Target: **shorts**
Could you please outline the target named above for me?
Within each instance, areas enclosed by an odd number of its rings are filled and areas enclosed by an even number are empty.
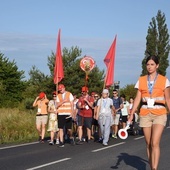
[[[125,123],[126,123],[128,119],[126,118],[129,116],[122,116],[122,122]]]
[[[86,128],[91,129],[92,125],[92,117],[83,117],[79,115],[78,118],[78,126],[83,126],[83,124]]]
[[[51,131],[56,132],[60,129],[58,129],[58,124],[57,115],[53,113],[50,113],[48,125],[48,130],[46,131]]]
[[[47,124],[48,119],[48,115],[39,115],[41,116],[36,116],[36,125],[41,126],[39,125],[46,124]]]
[[[92,125],[97,126],[98,126],[98,121],[96,119],[92,118]]]
[[[112,125],[119,125],[120,118],[120,114],[116,114],[116,116],[113,116]]]
[[[60,129],[64,129],[64,127],[67,129],[72,129],[72,117],[71,117],[67,119],[67,117],[71,116],[69,115],[58,115],[58,128]]]
[[[165,126],[166,124],[167,119],[167,115],[166,114],[160,115],[155,115],[151,113],[150,113],[145,116],[140,116],[140,120],[139,125],[141,127],[150,127],[154,124],[159,124]]]

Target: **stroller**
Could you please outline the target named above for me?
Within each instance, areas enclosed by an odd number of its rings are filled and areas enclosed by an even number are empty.
[[[135,112],[132,122],[132,123],[127,131],[129,134],[134,135],[134,136],[139,135],[141,129],[140,129],[138,121],[138,116]]]

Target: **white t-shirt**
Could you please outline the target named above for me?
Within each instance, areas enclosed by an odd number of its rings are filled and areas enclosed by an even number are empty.
[[[100,106],[100,113],[98,114],[102,114],[109,115],[111,114],[111,106],[113,106],[113,100],[110,98],[104,98],[106,99],[102,98],[98,100],[97,105],[98,106]]]
[[[166,79],[165,88],[169,87],[170,85],[170,83],[168,79]],[[136,89],[139,89],[139,80],[138,80],[135,86]],[[151,83],[153,86],[154,81],[150,81],[150,85]],[[148,84],[148,81],[147,82]]]
[[[123,104],[123,108],[121,109],[122,115],[123,116],[127,116],[128,114],[128,108],[130,105],[128,101],[124,101]]]

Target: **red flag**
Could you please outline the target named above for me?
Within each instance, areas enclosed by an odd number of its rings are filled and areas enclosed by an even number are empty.
[[[54,75],[54,84],[58,84],[64,77],[64,74],[63,65],[61,51],[60,36],[60,30],[59,28],[57,43],[56,56],[55,60]]]
[[[116,36],[106,56],[104,59],[105,65],[106,63],[107,70],[105,80],[105,85],[106,87],[110,87],[113,83],[114,79],[114,66],[115,60],[116,44],[116,40],[117,36]]]

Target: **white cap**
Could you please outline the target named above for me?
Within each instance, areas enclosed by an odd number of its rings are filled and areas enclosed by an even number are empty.
[[[103,92],[101,93],[105,93],[109,94],[109,93],[108,89],[103,89]]]

